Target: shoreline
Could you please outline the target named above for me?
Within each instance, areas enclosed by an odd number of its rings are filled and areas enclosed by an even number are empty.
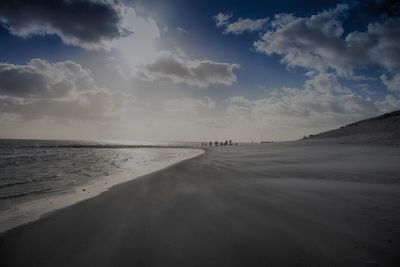
[[[157,163],[150,166],[140,166],[136,168],[130,173],[126,172],[97,178],[92,182],[74,187],[70,189],[57,192],[52,192],[21,200],[17,199],[12,208],[1,211],[0,224],[0,235],[5,233],[15,228],[28,223],[33,222],[56,211],[94,197],[109,190],[116,185],[121,184],[148,174],[159,171],[189,159],[197,157],[206,152],[202,149],[189,147],[139,147],[129,147],[130,149],[134,148],[141,149],[177,149],[184,150],[186,153],[179,153],[175,156]]]
[[[36,221],[19,227],[0,235],[0,257],[7,266],[161,266],[165,267],[180,266],[234,267],[255,266],[399,266],[400,262],[400,184],[399,147],[334,147],[330,145],[275,144],[231,147],[210,148],[201,156],[121,184],[95,197],[57,211]]]

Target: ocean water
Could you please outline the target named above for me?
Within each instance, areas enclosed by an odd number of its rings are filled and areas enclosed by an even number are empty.
[[[65,141],[43,140],[0,140],[0,231],[33,219],[49,211],[72,204],[83,199],[95,196],[113,185],[126,181],[201,153],[199,149],[176,148],[176,146],[196,145],[187,143],[171,142],[144,143],[136,142],[125,143],[109,142]],[[142,147],[138,145],[154,145],[159,147]]]

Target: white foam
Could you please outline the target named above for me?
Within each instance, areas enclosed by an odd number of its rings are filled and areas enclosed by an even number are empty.
[[[92,198],[109,189],[113,186],[162,169],[168,167],[181,161],[186,160],[200,155],[205,152],[200,149],[157,148],[142,148],[134,150],[136,160],[138,155],[143,155],[142,159],[131,162],[127,161],[126,164],[130,164],[129,168],[124,168],[124,172],[109,176],[100,177],[90,184],[74,187],[74,190],[49,195],[43,194],[40,198],[18,203],[12,203],[9,208],[1,212],[0,217],[0,232],[6,231],[23,224],[37,220],[42,216],[52,211],[66,207],[86,199]]]

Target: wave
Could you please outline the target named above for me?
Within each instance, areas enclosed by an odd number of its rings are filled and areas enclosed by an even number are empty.
[[[19,185],[32,183],[36,182],[40,182],[42,180],[36,179],[38,180],[30,180],[18,181],[5,184],[1,185],[0,184],[0,188],[3,188],[15,186]]]
[[[31,191],[20,192],[10,193],[4,195],[0,195],[0,200],[3,199],[7,199],[16,198],[29,195],[35,194],[39,194],[55,190],[52,188],[46,188],[44,189],[43,189]]]

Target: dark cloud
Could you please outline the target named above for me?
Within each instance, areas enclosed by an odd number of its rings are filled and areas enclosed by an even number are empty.
[[[57,34],[66,44],[70,44],[82,46],[89,48],[100,45],[103,41],[111,40],[120,37],[125,34],[123,29],[120,28],[121,16],[118,5],[110,1],[102,0],[94,1],[96,0],[2,0],[0,3],[0,20],[4,26],[8,28],[12,34],[24,37],[36,34]]]

